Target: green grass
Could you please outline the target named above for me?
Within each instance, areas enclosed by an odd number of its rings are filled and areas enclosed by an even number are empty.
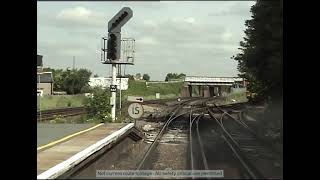
[[[160,99],[172,98],[176,97],[180,95],[181,89],[183,86],[183,82],[169,83],[156,83],[148,84],[148,86],[145,85],[147,84],[143,81],[129,81],[129,86],[128,90],[122,91],[122,99],[125,100],[127,99],[127,96],[143,96],[145,100],[149,100],[156,99],[156,93],[160,93]]]
[[[41,110],[52,109],[56,108],[75,107],[83,106],[84,100],[87,98],[83,95],[53,95],[49,96],[37,97],[37,108],[39,111],[39,102],[41,102]]]

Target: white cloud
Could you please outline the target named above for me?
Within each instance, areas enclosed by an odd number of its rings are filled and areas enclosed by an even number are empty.
[[[255,1],[248,1],[246,2],[236,2],[230,3],[230,6],[225,8],[218,11],[214,11],[208,14],[210,16],[242,16],[249,15],[250,13],[250,7],[255,4]]]
[[[65,56],[83,56],[85,52],[81,49],[61,49],[61,50],[57,52],[59,54]]]
[[[180,2],[176,1],[159,1],[159,4],[167,6],[177,5],[176,4]]]
[[[85,8],[86,7],[77,6],[79,7],[70,8],[62,10],[57,16],[58,19],[62,19],[78,21],[85,20],[89,19],[93,14],[90,10]]]
[[[156,21],[149,20],[145,20],[144,19],[143,24],[150,27],[156,27],[157,26],[155,22]]]
[[[188,17],[190,18],[186,18],[184,21],[188,23],[192,23],[191,24],[195,22],[195,19],[192,17]]]
[[[232,34],[228,29],[227,31],[222,34],[222,40],[226,42],[230,41],[231,40],[233,35]]]
[[[140,39],[135,40],[137,41],[135,42],[140,43],[144,45],[155,45],[159,43],[153,38],[151,37],[144,37]]]
[[[59,18],[76,19],[88,18],[88,17],[93,14],[92,13],[91,11],[83,7],[79,6],[76,7],[62,10],[58,15]]]
[[[53,18],[51,24],[55,24],[57,26],[61,27],[70,26],[77,27],[81,26],[94,27],[100,27],[105,26],[106,22],[104,15],[100,12],[91,10],[85,7],[79,6],[75,6],[77,7],[63,9]]]

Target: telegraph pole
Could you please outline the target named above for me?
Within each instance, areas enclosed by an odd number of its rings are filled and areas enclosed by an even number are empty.
[[[75,68],[75,56],[73,56],[73,71]]]

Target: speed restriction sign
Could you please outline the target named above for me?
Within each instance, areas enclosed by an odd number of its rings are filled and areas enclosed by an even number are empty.
[[[128,112],[130,117],[136,119],[140,118],[143,114],[143,110],[144,112],[142,105],[138,103],[134,103],[130,104],[128,108]]]

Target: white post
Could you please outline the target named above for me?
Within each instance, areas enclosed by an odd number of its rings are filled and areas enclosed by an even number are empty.
[[[40,91],[39,102],[39,109],[40,121],[41,123],[41,93]],[[40,73],[39,75],[39,81],[38,86],[40,90]]]
[[[112,107],[111,112],[112,118],[112,122],[115,122],[116,116],[116,92],[111,92],[112,96]],[[112,64],[112,85],[116,85],[116,64]]]
[[[122,77],[121,72],[121,66],[119,63],[118,69],[119,67],[120,77],[119,91],[120,98],[119,96],[119,112],[121,116],[121,102],[122,104],[121,99],[121,81]]]
[[[119,105],[120,113],[121,115],[121,76],[120,78],[120,83],[119,87],[120,99]]]

